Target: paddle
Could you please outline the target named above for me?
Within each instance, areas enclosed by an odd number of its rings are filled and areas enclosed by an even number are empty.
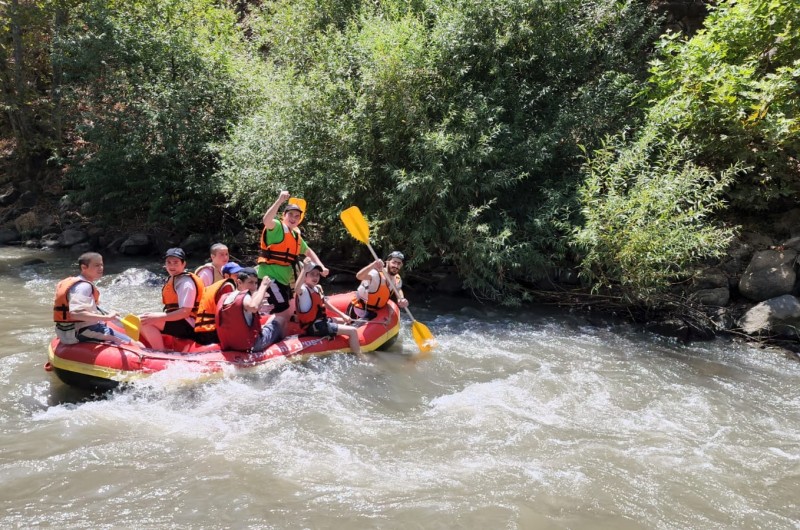
[[[134,341],[138,341],[140,337],[140,331],[141,325],[140,318],[136,315],[130,314],[123,318],[116,318],[115,320],[123,326],[126,334]],[[98,311],[103,314],[107,314],[108,313],[98,306]]]
[[[341,219],[351,236],[363,243],[366,244],[375,260],[379,259],[369,241],[369,228],[363,215],[357,206],[352,206],[344,210],[340,215]],[[421,352],[428,353],[436,344],[436,340],[430,331],[426,326],[415,319],[408,308],[404,308],[408,315],[412,320],[412,335]],[[399,299],[399,295],[393,279],[390,274],[385,274],[388,284]]]
[[[300,222],[302,222],[304,218],[306,209],[306,200],[301,198],[292,197],[288,199],[288,204],[292,204],[296,205],[300,207],[302,211],[301,213]]]

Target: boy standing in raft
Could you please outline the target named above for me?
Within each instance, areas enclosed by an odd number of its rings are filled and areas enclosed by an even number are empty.
[[[142,346],[123,333],[108,327],[106,322],[118,319],[119,315],[116,311],[103,312],[98,308],[99,292],[94,283],[103,276],[104,268],[103,258],[99,253],[88,252],[81,255],[78,259],[80,274],[60,281],[57,285],[54,304],[54,319],[57,336],[62,344],[75,344],[79,342],[89,342],[104,341],[127,344],[132,343]]]
[[[263,326],[260,324],[259,311],[264,300],[271,281],[268,277],[263,278],[259,286],[256,270],[248,267],[241,270],[236,277],[237,291],[226,295],[218,303],[216,313],[216,322],[220,345],[223,350],[230,350],[257,353],[263,351],[272,344],[278,341],[283,337],[286,322],[281,316],[275,316]]]
[[[170,276],[162,290],[163,312],[152,312],[141,315],[141,335],[150,346],[155,349],[165,349],[161,333],[175,337],[195,340],[194,326],[200,301],[204,290],[204,286],[201,279],[193,273],[185,271],[186,265],[186,256],[182,248],[169,248],[165,254],[165,268]]]
[[[195,341],[199,344],[207,345],[219,342],[216,326],[216,319],[215,315],[218,302],[224,296],[237,290],[236,276],[243,268],[236,263],[230,262],[221,267],[223,279],[213,283],[205,288],[199,305],[195,322]]]
[[[260,240],[260,250],[256,270],[260,279],[268,277],[272,280],[267,296],[268,303],[273,306],[272,314],[279,314],[287,319],[292,311],[290,304],[292,300],[291,285],[293,266],[298,263],[300,254],[304,254],[320,265],[323,276],[327,276],[329,271],[324,266],[316,254],[304,241],[298,229],[303,213],[299,205],[289,204],[284,208],[281,220],[275,219],[279,208],[290,198],[289,191],[281,191],[278,197],[263,216],[263,228]]]
[[[356,275],[357,279],[361,281],[356,294],[348,309],[348,313],[360,319],[371,319],[375,317],[375,312],[384,307],[390,298],[394,300],[400,308],[407,308],[409,304],[402,291],[402,280],[399,273],[404,263],[404,255],[398,251],[393,251],[387,257],[385,264],[382,260],[377,260],[361,269]],[[387,275],[393,280],[396,291],[388,284]]]
[[[319,284],[322,271],[322,266],[310,260],[306,260],[295,285],[295,314],[298,323],[307,335],[322,337],[334,336],[338,334],[342,334],[348,337],[351,351],[363,359],[356,328],[352,326],[339,324],[336,319],[327,317],[326,308],[338,314],[342,322],[349,323],[351,319],[328,302]]]
[[[200,266],[195,270],[195,274],[202,280],[203,284],[207,287],[214,283],[223,279],[222,267],[229,262],[229,251],[227,246],[221,243],[215,243],[210,248],[210,254],[211,262]]]

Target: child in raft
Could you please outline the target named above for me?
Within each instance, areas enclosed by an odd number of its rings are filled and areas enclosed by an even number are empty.
[[[345,314],[329,303],[319,284],[323,267],[309,258],[304,262],[295,284],[295,310],[296,320],[303,330],[303,334],[321,337],[331,337],[339,334],[346,335],[349,340],[350,350],[361,358],[365,359],[360,346],[356,328],[345,324],[351,323],[351,319]],[[339,317],[328,317],[326,308],[336,313]]]

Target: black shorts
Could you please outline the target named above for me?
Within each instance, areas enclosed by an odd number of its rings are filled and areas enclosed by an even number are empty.
[[[184,319],[174,321],[169,321],[165,322],[164,328],[162,333],[168,335],[178,338],[182,338],[194,340],[195,336],[194,328]]]
[[[306,333],[311,336],[324,337],[337,335],[339,328],[338,323],[334,322],[329,319],[324,320],[318,320],[311,324]]]
[[[290,308],[289,304],[292,298],[292,294],[290,286],[280,283],[276,281],[272,281],[269,286],[266,292],[266,302],[274,306],[270,313],[271,314],[278,314]]]
[[[195,332],[194,337],[195,342],[202,345],[216,344],[220,343],[216,329],[212,331],[207,331]]]

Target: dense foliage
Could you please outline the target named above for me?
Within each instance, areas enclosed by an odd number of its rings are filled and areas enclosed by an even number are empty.
[[[691,273],[691,265],[720,254],[730,239],[732,231],[722,226],[718,213],[728,201],[741,212],[779,208],[785,199],[795,201],[800,191],[800,167],[797,156],[800,145],[800,36],[800,4],[792,0],[723,2],[706,20],[706,28],[689,40],[669,34],[660,41],[657,56],[652,63],[647,117],[642,128],[628,140],[618,136],[592,155],[585,167],[585,182],[580,195],[585,222],[577,232],[576,244],[586,254],[581,264],[585,275],[600,285],[623,285],[631,298],[647,298]]]
[[[602,135],[617,130],[637,115],[630,104],[644,76],[642,54],[652,33],[645,12],[634,2],[562,0],[430,1],[365,3],[348,16],[340,6],[305,2],[269,3],[270,20],[299,20],[303,31],[292,35],[284,24],[264,24],[258,37],[272,64],[270,97],[254,115],[236,125],[229,142],[222,146],[222,184],[242,214],[256,220],[282,187],[305,197],[313,207],[308,217],[336,230],[324,235],[329,244],[346,237],[336,220],[341,209],[356,203],[373,222],[375,240],[381,248],[402,247],[411,257],[411,265],[440,260],[455,264],[467,286],[482,296],[513,301],[519,281],[535,279],[566,256],[561,211],[570,204],[580,164],[578,143],[595,145]]]
[[[355,203],[367,214],[377,249],[403,248],[412,267],[452,266],[475,295],[512,304],[526,297],[533,282],[560,266],[577,265],[596,286],[621,286],[631,299],[647,300],[723,248],[732,231],[724,220],[726,203],[741,211],[779,208],[800,192],[798,107],[800,103],[800,4],[792,0],[719,1],[696,36],[667,35],[656,41],[657,24],[645,2],[630,0],[8,0],[0,3],[0,135],[30,176],[45,159],[65,174],[64,188],[83,204],[83,211],[122,225],[144,223],[178,233],[219,231],[222,213],[255,227],[281,188],[306,199],[310,207],[305,225],[314,248],[324,253],[335,247],[357,249],[338,222],[339,211]]]
[[[724,2],[706,18],[706,29],[688,41],[675,36],[662,39],[657,59],[652,62],[652,91],[648,121],[668,134],[690,139],[699,149],[696,158],[709,166],[720,169],[739,163],[747,168],[733,185],[730,195],[734,206],[745,210],[775,208],[789,199],[793,202],[800,193],[800,90],[800,2],[793,0],[742,0],[734,2]]]
[[[96,214],[129,216],[146,212],[150,221],[189,225],[209,222],[207,214],[220,199],[211,177],[217,167],[217,158],[210,145],[224,136],[229,122],[236,119],[255,94],[250,87],[244,47],[235,29],[233,13],[210,0],[122,0],[114,2],[91,0],[74,10],[67,26],[59,33],[54,50],[64,74],[65,101],[77,140],[68,159],[75,165],[69,176],[80,199],[90,200]]]

